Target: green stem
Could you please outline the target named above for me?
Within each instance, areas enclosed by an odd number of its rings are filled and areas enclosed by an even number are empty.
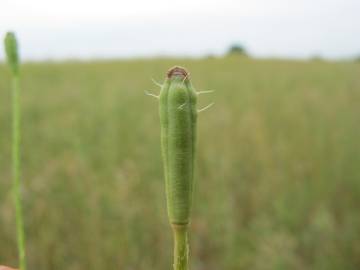
[[[174,238],[174,270],[189,270],[188,263],[189,252],[188,237],[188,226],[186,225],[175,225],[173,224],[172,226]]]
[[[19,262],[20,266],[20,270],[26,270],[25,242],[25,238],[23,217],[21,199],[21,186],[20,179],[21,175],[20,166],[20,118],[21,114],[20,109],[20,94],[19,79],[19,75],[15,75],[13,78],[12,105],[12,112],[13,116],[12,125],[12,162],[13,184],[12,189],[15,207],[16,223],[17,239]]]

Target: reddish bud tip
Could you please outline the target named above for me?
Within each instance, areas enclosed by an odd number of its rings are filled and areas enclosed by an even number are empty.
[[[185,69],[185,68],[180,67],[176,66],[174,67],[169,70],[168,69],[167,76],[169,78],[171,78],[175,76],[179,76],[185,78],[187,78],[189,74],[188,73]]]

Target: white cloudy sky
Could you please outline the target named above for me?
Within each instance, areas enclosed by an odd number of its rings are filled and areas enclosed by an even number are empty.
[[[2,35],[8,30],[16,31],[20,40],[22,57],[26,59],[51,59],[105,57],[121,57],[171,55],[197,56],[223,53],[230,44],[237,42],[243,44],[253,55],[261,57],[292,57],[297,58],[321,55],[331,58],[345,58],[360,54],[360,0],[188,0],[173,1],[165,0],[103,0],[99,1],[83,0],[0,0],[0,34]],[[4,54],[0,49],[0,60]]]

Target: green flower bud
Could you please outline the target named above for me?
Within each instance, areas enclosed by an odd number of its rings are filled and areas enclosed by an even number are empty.
[[[19,73],[19,61],[18,46],[16,38],[14,33],[12,32],[8,32],[5,37],[4,44],[5,42],[5,51],[8,63],[13,74],[16,75]]]
[[[166,79],[160,93],[160,111],[161,131],[162,153],[164,164],[168,215],[171,223],[179,225],[185,225],[189,223],[192,203],[192,197],[194,181],[194,165],[196,138],[197,108],[196,110],[197,95],[191,84],[187,71],[180,67],[174,67],[168,71]]]

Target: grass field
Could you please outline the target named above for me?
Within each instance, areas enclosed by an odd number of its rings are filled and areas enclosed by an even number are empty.
[[[215,106],[200,114],[196,186],[193,217],[191,228],[191,269],[198,270],[309,270],[354,270],[360,268],[360,64],[346,62],[258,60],[232,57],[221,59],[185,60],[179,59],[46,63],[27,63],[22,70],[23,156],[24,203],[29,270],[129,270],[170,269],[172,262],[172,236],[166,215],[164,183],[160,149],[160,132],[157,101],[145,95],[144,90],[159,91],[149,79],[163,80],[165,71],[175,64],[186,66],[190,71],[195,88],[199,90],[217,90],[214,94],[201,96],[200,107],[215,100]],[[10,149],[11,127],[10,102],[11,98],[9,71],[0,65],[0,263],[10,265],[17,265],[13,204],[10,191],[11,178]]]

